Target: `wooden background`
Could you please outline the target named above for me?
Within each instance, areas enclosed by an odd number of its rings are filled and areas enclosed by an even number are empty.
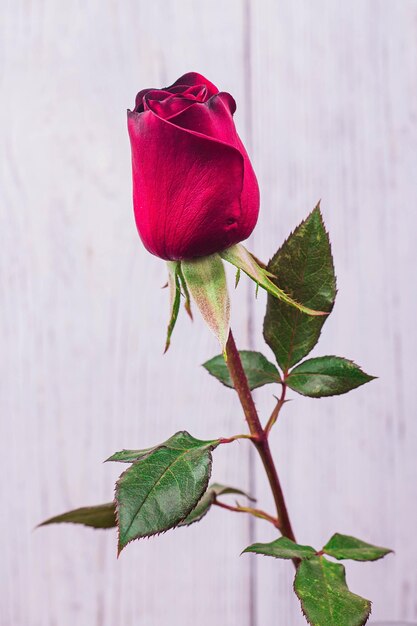
[[[294,396],[271,438],[298,540],[320,546],[336,530],[394,548],[397,554],[375,564],[348,564],[348,582],[354,591],[374,600],[373,619],[417,619],[416,394],[415,390],[416,332],[415,252],[417,193],[417,0],[226,0],[97,0],[62,2],[51,0],[2,0],[0,47],[1,116],[0,249],[0,439],[2,447],[1,495],[1,626],[209,626],[301,626],[304,622],[291,589],[292,567],[288,563],[238,554],[254,538],[263,542],[273,538],[269,525],[216,509],[199,525],[133,544],[116,560],[116,534],[68,526],[32,530],[41,519],[74,507],[110,500],[120,467],[101,462],[117,448],[150,446],[184,427],[197,437],[227,436],[242,430],[243,418],[233,394],[208,376],[199,365],[218,351],[215,340],[197,319],[193,326],[182,315],[168,356],[161,356],[168,313],[164,263],[143,251],[132,217],[130,163],[125,113],[140,88],[170,84],[185,71],[198,70],[237,99],[236,123],[252,157],[261,187],[262,211],[249,247],[266,260],[319,199],[332,240],[339,287],[337,304],[314,354],[335,353],[353,358],[379,380],[344,397],[317,401]],[[242,441],[215,452],[214,479],[253,489],[261,507],[272,507],[262,470]],[[252,286],[243,278],[233,301],[234,326],[240,347],[264,349],[261,328],[265,298],[254,300]],[[273,406],[271,386],[257,393],[258,406],[265,416]]]

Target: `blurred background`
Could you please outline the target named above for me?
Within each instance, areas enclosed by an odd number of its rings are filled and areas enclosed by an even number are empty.
[[[177,626],[262,626],[272,624],[299,626],[305,623],[291,587],[292,564],[239,553],[252,541],[272,541],[269,525],[216,508],[197,525],[131,544],[116,560],[116,534],[67,525],[32,530],[42,519],[75,507],[109,501],[121,467],[101,462],[117,449],[151,446],[183,427],[199,438],[231,435],[243,430],[243,416],[233,393],[208,375],[199,365],[218,352],[216,341],[197,318],[193,324],[182,314],[168,355],[162,356],[168,311],[165,264],[144,251],[134,227],[131,196],[130,152],[125,116],[140,88],[166,86],[191,69],[205,75],[222,90],[231,91],[237,102],[236,123],[258,174],[262,201],[259,223],[247,246],[266,261],[319,200],[332,241],[339,294],[314,355],[335,354],[351,358],[379,379],[341,398],[314,400],[291,394],[271,438],[298,541],[320,546],[336,531],[393,548],[396,554],[376,563],[347,563],[348,583],[353,591],[373,600],[373,619],[417,620],[416,394],[415,389],[416,330],[415,249],[417,193],[417,0],[256,0],[123,0],[53,1],[3,0],[0,39],[1,128],[0,195],[0,436],[2,444],[2,491],[1,626]],[[213,479],[254,491],[260,508],[273,509],[262,468],[243,441],[215,451]],[[273,357],[261,338],[265,296],[255,301],[253,285],[243,277],[233,300],[233,325],[240,348],[256,348]],[[266,418],[274,404],[272,386],[257,391],[257,406]]]

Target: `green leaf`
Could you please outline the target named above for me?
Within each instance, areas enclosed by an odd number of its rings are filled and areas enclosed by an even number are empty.
[[[217,483],[213,483],[209,487],[200,500],[195,508],[191,512],[178,526],[187,526],[202,519],[207,513],[218,496],[230,494],[235,494],[244,496],[251,500],[253,500],[248,494],[241,490],[232,487],[228,487]]]
[[[230,303],[223,263],[218,253],[213,255],[190,260],[181,260],[181,269],[186,285],[204,320],[216,336],[220,344],[222,351],[224,351],[229,334],[230,312]]]
[[[351,536],[335,533],[323,548],[323,552],[339,560],[348,559],[359,561],[374,561],[379,559],[392,552],[392,550],[370,544]]]
[[[268,264],[267,269],[276,276],[281,288],[294,299],[314,309],[331,313],[336,295],[336,282],[329,239],[323,223],[322,216],[318,205],[305,221],[301,223],[289,237]],[[280,366],[285,372],[308,354],[316,344],[327,316],[312,317],[286,305],[273,297],[269,296],[264,324],[264,338],[274,353]]]
[[[167,334],[164,352],[166,353],[170,345],[172,332],[173,332],[177,319],[179,310],[181,294],[179,276],[179,263],[169,261],[167,262],[168,270],[168,282],[170,293],[170,319],[167,330]]]
[[[262,267],[254,256],[241,244],[235,244],[219,254],[223,259],[229,262],[239,269],[245,272],[257,285],[257,290],[259,285],[274,297],[291,306],[311,316],[322,316],[326,314],[324,312],[311,309],[290,297],[288,294],[271,281],[269,277],[275,276]]]
[[[118,480],[116,486],[116,503],[119,532],[119,553],[130,541],[142,537],[147,537],[167,530],[176,526],[187,517],[196,506],[207,487],[211,471],[212,459],[211,451],[219,444],[219,440],[207,441],[197,440],[185,431],[180,431],[168,440],[169,444],[162,444],[137,460]]]
[[[115,453],[105,460],[105,462],[111,462],[109,461],[128,463],[133,463],[143,458],[153,451],[161,446],[155,446],[150,448],[141,450],[132,450],[126,449],[119,451]],[[166,445],[167,441],[166,443],[162,445]]]
[[[115,453],[104,462],[108,462],[112,461],[116,462],[133,463],[147,456],[152,452],[162,447],[173,449],[177,449],[178,445],[179,435],[186,431],[180,431],[161,444],[151,447],[144,449],[137,449],[133,450],[127,449],[122,450]]]
[[[68,523],[83,524],[83,525],[99,529],[104,529],[116,527],[115,506],[114,502],[104,504],[95,506],[79,508],[54,517],[48,519],[40,524],[38,526],[43,526],[58,523]]]
[[[253,351],[239,351],[245,373],[247,377],[250,389],[252,390],[267,384],[280,382],[280,376],[276,366],[267,360],[261,353]],[[222,355],[217,355],[202,365],[204,368],[227,387],[233,388],[234,386],[230,376],[228,368]]]
[[[300,545],[285,537],[280,537],[280,538],[270,543],[256,543],[251,545],[244,550],[243,553],[250,552],[283,559],[301,559],[310,558],[316,554],[316,550],[310,546]]]
[[[376,378],[366,374],[354,362],[341,357],[331,356],[324,356],[307,360],[300,364],[292,370],[286,380],[286,382],[291,389],[303,395],[316,398],[343,394],[364,384]]]
[[[344,565],[331,562],[320,556],[302,561],[297,570],[294,583],[294,590],[300,601],[303,612],[310,624],[314,626],[361,626],[366,623],[371,611],[371,602],[350,592],[346,584]]]

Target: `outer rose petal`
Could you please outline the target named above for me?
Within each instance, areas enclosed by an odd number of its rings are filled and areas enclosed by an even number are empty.
[[[244,160],[244,179],[241,197],[241,208],[243,217],[241,221],[241,236],[240,241],[247,239],[252,232],[256,225],[259,213],[260,197],[258,182],[250,160],[244,147],[238,135],[237,137],[239,148]]]
[[[231,95],[226,93],[220,93],[204,103],[195,103],[177,115],[170,118],[172,123],[191,132],[198,132],[214,139],[222,141],[239,150],[244,160],[244,180],[241,197],[241,216],[239,226],[240,240],[244,240],[249,236],[256,224],[259,210],[259,190],[256,177],[246,151],[236,131],[232,115],[236,107],[235,102]]]
[[[136,224],[144,245],[152,253],[167,260],[186,259],[208,255],[231,246],[247,237],[246,231],[248,227],[246,216],[242,214],[241,199],[244,171],[244,158],[236,148],[178,127],[160,118],[151,111],[140,113],[128,113],[128,125],[132,148],[133,189]]]
[[[147,88],[142,90],[136,95],[134,111],[139,112],[143,111],[144,110],[143,101],[144,96],[150,91],[151,91],[151,88]]]

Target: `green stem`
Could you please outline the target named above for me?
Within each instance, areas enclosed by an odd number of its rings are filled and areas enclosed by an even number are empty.
[[[250,507],[232,506],[222,502],[216,499],[213,503],[218,506],[227,510],[237,512],[250,514],[260,519],[263,519],[273,524],[277,528],[279,529],[279,521],[278,519],[259,509],[252,508]]]
[[[286,390],[287,390],[287,386],[284,381],[282,384],[282,390],[280,398],[277,400],[277,404],[272,412],[270,417],[265,428],[265,433],[268,435],[273,426],[277,420],[281,409],[285,402]]]
[[[219,439],[220,444],[224,444],[231,443],[239,439],[253,439],[253,436],[250,434],[240,434],[227,438],[223,438]]]
[[[282,535],[294,541],[296,541],[288,513],[283,493],[277,472],[270,449],[268,439],[268,434],[262,427],[248,383],[232,332],[230,332],[226,346],[226,360],[229,371],[241,404],[252,436],[252,440],[261,458],[268,478],[277,511],[280,529]]]

